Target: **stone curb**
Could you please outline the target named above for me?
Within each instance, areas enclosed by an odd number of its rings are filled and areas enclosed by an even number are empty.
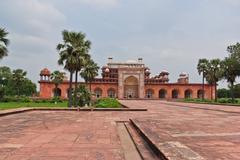
[[[138,109],[139,108],[134,109],[128,108],[78,108],[80,109],[76,108],[43,108],[45,107],[41,108],[40,107],[38,108],[24,108],[12,109],[0,111],[0,117],[9,115],[14,114],[26,112],[31,111],[146,111],[148,110],[144,108],[140,108]]]
[[[168,105],[172,106],[171,105],[182,107],[195,109],[199,109],[211,111],[216,111],[220,112],[229,113],[240,114],[240,112],[234,111],[229,111],[221,109],[214,109],[210,108],[198,107],[188,106],[184,105],[184,103],[186,104],[188,103],[183,102],[177,102],[179,103],[183,103],[183,104],[174,104],[170,102],[171,103],[166,103],[162,102],[162,104]],[[196,103],[191,103],[194,104],[198,104]]]
[[[135,120],[130,119],[129,118],[130,122],[136,130],[140,135],[147,143],[149,146],[158,157],[162,160],[167,160],[169,159],[165,157],[165,156],[152,141],[147,137],[146,133],[143,132],[145,131],[142,131],[138,125],[133,121]]]
[[[31,111],[34,109],[32,108],[17,108],[19,109],[14,109],[4,110],[0,111],[0,117],[9,115],[14,114],[25,112]]]
[[[135,120],[130,119],[130,121],[133,125],[137,131],[147,143],[156,155],[162,160],[175,160],[176,158],[180,160],[180,159],[189,160],[204,160],[204,158],[202,157],[197,153],[191,150],[191,149],[184,145],[178,142],[173,142],[159,143],[155,142],[149,138],[147,134],[142,130],[140,128],[138,124],[133,121]]]

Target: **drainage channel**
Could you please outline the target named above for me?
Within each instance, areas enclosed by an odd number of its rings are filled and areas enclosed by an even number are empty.
[[[117,122],[117,128],[118,134],[120,139],[124,154],[125,158],[125,160],[142,160],[142,158],[139,153],[130,135],[129,134],[129,133],[124,123],[125,122]]]

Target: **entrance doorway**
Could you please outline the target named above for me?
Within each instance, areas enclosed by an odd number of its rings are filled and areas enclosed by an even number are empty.
[[[129,77],[125,79],[124,84],[124,98],[131,99],[137,98],[139,97],[138,93],[139,91],[138,86],[138,82],[137,78],[133,76],[129,76]]]

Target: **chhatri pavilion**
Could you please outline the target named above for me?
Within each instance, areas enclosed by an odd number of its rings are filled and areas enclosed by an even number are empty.
[[[171,99],[194,98],[201,98],[203,93],[203,87],[201,83],[189,83],[189,79],[188,74],[184,73],[180,74],[177,82],[173,83],[169,83],[169,73],[166,71],[161,71],[157,76],[151,77],[150,74],[150,69],[146,67],[141,58],[136,61],[129,61],[121,63],[113,61],[113,58],[108,58],[108,62],[107,65],[102,67],[102,78],[95,78],[91,83],[91,91],[95,93],[96,98],[105,97],[109,97],[121,99]],[[50,76],[51,72],[46,68],[41,71],[40,76],[40,97],[48,99],[54,96],[55,87],[54,83],[50,81]],[[57,88],[57,95],[64,99],[68,98],[68,92],[69,82],[66,78]],[[204,88],[204,98],[211,99],[215,97],[215,91],[214,86],[205,83]]]

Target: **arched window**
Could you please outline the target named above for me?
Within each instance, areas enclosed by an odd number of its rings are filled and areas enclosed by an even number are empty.
[[[177,99],[178,97],[178,93],[179,95],[178,90],[174,89],[173,91],[172,89],[172,98]]]
[[[159,92],[159,98],[163,99],[166,98],[166,93],[168,92],[164,89],[160,89]]]
[[[146,98],[153,98],[153,90],[152,89],[148,89],[147,91],[146,89]]]
[[[101,98],[102,96],[102,89],[98,88],[97,87],[94,91],[96,98]]]
[[[191,98],[192,96],[192,90],[189,89],[185,90],[185,94],[184,92],[185,98]]]
[[[203,98],[203,90],[201,89],[197,91],[197,98]]]
[[[110,89],[106,92],[108,92],[108,97],[112,98],[116,98],[116,94],[115,90],[111,88],[112,89]]]
[[[53,92],[54,97],[60,97],[61,95],[61,89],[57,88],[55,88],[54,87]]]

